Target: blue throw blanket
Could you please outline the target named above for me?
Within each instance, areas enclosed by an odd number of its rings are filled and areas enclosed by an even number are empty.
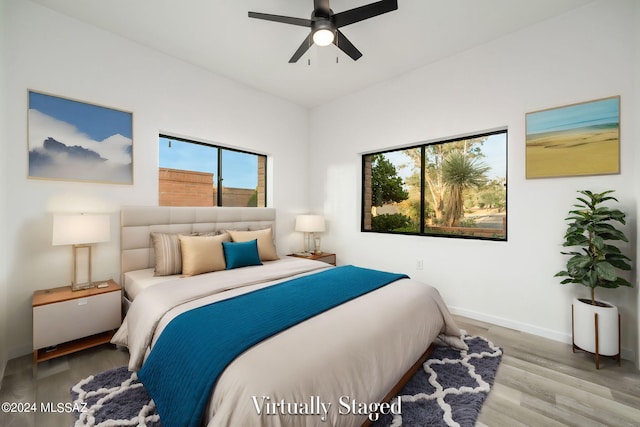
[[[199,426],[213,387],[222,371],[242,352],[265,339],[301,322],[336,306],[407,276],[351,266],[343,266],[291,280],[279,284],[191,310],[178,316],[167,325],[138,374],[139,378],[155,402],[162,424],[166,427]]]

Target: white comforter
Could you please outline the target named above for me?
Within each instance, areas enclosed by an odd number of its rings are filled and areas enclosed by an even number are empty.
[[[460,347],[465,347],[459,339],[461,333],[436,289],[411,279],[403,279],[303,322],[262,342],[235,359],[218,379],[203,421],[206,426],[360,426],[367,418],[367,414],[353,414],[354,410],[381,400],[438,336]],[[330,267],[323,263],[290,257],[260,266],[220,272],[181,279],[174,279],[145,290],[134,301],[112,342],[129,347],[130,355],[129,370],[138,370],[153,344],[164,328],[174,317],[190,309],[306,274]]]

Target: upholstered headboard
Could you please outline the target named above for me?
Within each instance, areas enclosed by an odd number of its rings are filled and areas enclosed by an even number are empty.
[[[204,233],[214,231],[230,229],[237,230],[254,230],[271,227],[275,239],[275,221],[276,213],[274,208],[220,207],[184,207],[155,206],[121,207],[121,274],[131,271],[154,267],[155,263],[155,254],[150,236],[150,232],[179,233]]]

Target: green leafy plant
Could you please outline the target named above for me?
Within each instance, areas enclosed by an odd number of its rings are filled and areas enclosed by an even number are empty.
[[[573,205],[576,209],[570,211],[568,217],[564,219],[570,222],[564,237],[563,247],[582,247],[578,250],[560,253],[571,256],[567,262],[566,270],[557,273],[555,277],[566,277],[561,284],[574,283],[586,286],[591,289],[591,305],[598,305],[595,299],[595,288],[599,287],[608,288],[616,288],[622,286],[633,287],[631,283],[617,274],[617,269],[627,271],[631,269],[630,258],[622,253],[618,247],[610,243],[616,241],[629,242],[624,233],[615,227],[614,223],[625,224],[625,214],[618,209],[602,206],[603,202],[612,201],[619,202],[615,197],[609,195],[613,190],[597,193],[582,189],[581,194],[577,199],[581,203]]]
[[[399,231],[410,226],[411,224],[411,220],[409,217],[399,213],[392,214],[383,214],[373,217],[372,218],[372,230],[377,231]]]

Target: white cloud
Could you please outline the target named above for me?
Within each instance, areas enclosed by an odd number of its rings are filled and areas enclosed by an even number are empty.
[[[73,125],[56,119],[37,110],[29,109],[29,150],[42,149],[44,141],[50,137],[68,146],[79,146],[94,151],[107,160],[107,162],[112,167],[129,164],[132,162],[131,150],[132,140],[121,135],[117,134],[111,136],[102,141],[95,141],[87,135],[81,132]]]
[[[103,141],[96,141],[80,131],[73,125],[53,118],[36,110],[30,109],[29,114],[29,152],[41,152],[44,156],[37,157],[29,166],[29,176],[55,179],[92,181],[130,184],[132,180],[132,172],[131,139],[118,134],[113,135]],[[43,142],[50,137],[68,147],[78,146],[98,153],[105,161],[94,161],[69,155],[68,151],[44,150]]]

